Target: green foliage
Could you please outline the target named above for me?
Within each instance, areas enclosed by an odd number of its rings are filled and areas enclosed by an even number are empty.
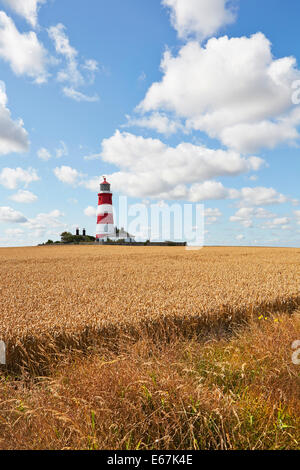
[[[86,236],[80,235],[73,235],[69,232],[63,232],[61,235],[61,242],[67,244],[73,243],[77,244],[82,243],[94,242],[95,241],[95,237],[87,235]]]

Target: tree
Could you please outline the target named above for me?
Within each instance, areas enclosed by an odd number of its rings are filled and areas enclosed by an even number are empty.
[[[72,243],[73,241],[73,235],[69,232],[63,232],[61,235],[61,239],[62,243]]]

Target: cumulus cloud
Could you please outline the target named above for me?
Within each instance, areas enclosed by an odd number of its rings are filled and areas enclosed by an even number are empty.
[[[36,195],[29,191],[25,190],[19,190],[18,192],[10,197],[10,199],[18,203],[23,203],[27,204],[35,202],[39,199],[38,198]]]
[[[30,168],[25,170],[19,167],[14,169],[12,168],[3,168],[0,174],[0,184],[4,186],[5,188],[10,189],[16,189],[20,185],[27,187],[31,182],[38,181],[39,178],[35,169]]]
[[[60,141],[59,145],[55,150],[55,154],[56,158],[60,158],[64,156],[67,156],[69,152],[68,153],[68,148],[64,141]],[[43,147],[38,150],[37,154],[39,158],[45,161],[47,161],[52,158],[52,155],[49,150]]]
[[[251,187],[246,187],[239,191],[240,205],[243,206],[260,206],[267,205],[280,204],[285,203],[289,201],[288,197],[278,192],[273,188],[259,187],[249,188]]]
[[[276,226],[285,225],[289,223],[290,221],[291,220],[287,217],[283,217],[281,218],[275,218],[271,223]]]
[[[50,152],[45,148],[43,147],[44,148],[40,148],[37,153],[38,158],[43,159],[41,160],[48,161],[52,157]]]
[[[283,142],[292,142],[299,137],[297,127],[300,122],[300,111],[293,109],[291,98],[292,83],[300,77],[300,72],[296,67],[296,61],[294,57],[273,58],[270,41],[261,32],[248,37],[233,38],[223,37],[210,39],[204,47],[196,41],[191,41],[182,47],[177,55],[173,56],[169,50],[165,52],[161,65],[163,76],[162,81],[153,83],[137,110],[144,113],[163,111],[173,112],[176,116],[185,119],[188,128],[206,132],[211,138],[217,138],[228,147],[244,153],[253,153],[263,147],[272,148]]]
[[[172,25],[176,30],[180,38],[187,38],[191,36],[195,36],[201,40],[207,37],[211,36],[224,26],[234,22],[235,18],[235,15],[228,0],[162,0],[162,4],[170,9]]]
[[[237,222],[244,226],[245,228],[249,228],[253,226],[255,218],[256,219],[271,219],[275,217],[275,214],[263,208],[259,207],[258,208],[254,207],[241,207],[236,213],[235,215],[230,217],[230,221],[233,222]]]
[[[28,135],[26,131],[23,126],[23,122],[21,119],[14,121],[11,117],[10,111],[7,107],[7,101],[6,88],[4,82],[0,81],[0,155],[5,155],[11,153],[16,152],[20,153],[28,151],[29,147]]]
[[[72,168],[68,166],[60,166],[62,167],[57,167],[54,169],[54,173],[57,178],[62,182],[66,184],[73,185],[75,185],[78,181],[83,175],[75,169]]]
[[[33,27],[37,27],[38,10],[40,6],[48,0],[2,0],[3,3],[8,6],[13,10],[19,15],[25,18],[28,23]]]
[[[215,208],[215,209],[210,208],[206,208],[204,212],[205,218],[205,224],[209,225],[214,223],[218,221],[218,220],[222,215],[222,214],[219,209]]]
[[[218,187],[220,193],[224,190],[219,187],[219,183],[206,181],[221,176],[234,176],[251,171],[258,171],[264,163],[262,159],[255,157],[244,158],[234,151],[216,150],[210,149],[204,146],[199,146],[188,143],[182,143],[175,147],[169,147],[158,139],[146,138],[129,133],[117,131],[111,138],[102,141],[102,161],[118,166],[121,170],[110,176],[111,182],[116,190],[126,193],[134,197],[146,197],[151,196],[163,199],[168,199],[161,194],[167,194],[173,199],[186,197],[186,189],[184,185],[195,184],[191,197],[199,191],[207,193],[214,192]],[[205,182],[205,185],[196,186],[201,182]]]
[[[264,223],[261,227],[261,228],[266,229],[278,229],[285,230],[290,229],[290,218],[288,217],[278,217],[271,220],[269,220]]]
[[[61,219],[64,215],[60,210],[56,209],[47,213],[42,213],[38,214],[35,218],[30,218],[24,223],[24,227],[30,230],[35,237],[40,237],[44,236],[46,232],[49,227],[52,229],[63,229],[67,227],[67,226]]]
[[[0,221],[6,223],[23,223],[27,221],[27,219],[20,213],[9,207],[0,207]]]
[[[8,63],[15,74],[19,76],[24,75],[34,79],[36,83],[43,83],[47,81],[48,74],[47,69],[47,53],[43,46],[39,41],[35,32],[31,31],[27,33],[20,33],[11,18],[7,16],[5,12],[0,11],[0,57]]]
[[[126,116],[128,121],[124,127],[128,127],[135,126],[149,129],[154,130],[159,133],[167,135],[167,136],[175,133],[179,131],[187,132],[185,128],[180,121],[171,119],[164,113],[154,112],[150,116],[144,117],[133,118],[129,116]]]
[[[233,189],[225,188],[222,183],[215,181],[206,181],[203,183],[197,183],[192,185],[186,192],[186,200],[193,202],[198,202],[212,200],[216,200],[233,199],[238,197],[237,192]]]

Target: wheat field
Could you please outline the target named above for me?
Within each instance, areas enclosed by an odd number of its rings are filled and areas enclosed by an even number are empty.
[[[7,366],[0,368],[0,449],[121,449],[125,450],[214,449],[222,450],[259,449],[300,449],[300,405],[299,366],[292,361],[292,343],[300,338],[299,249],[235,248],[205,248],[199,251],[187,251],[183,248],[68,246],[0,249],[0,338],[7,344]]]
[[[175,330],[186,335],[211,329],[223,329],[268,311],[293,311],[300,302],[300,249],[226,248],[207,248],[197,251],[188,251],[183,248],[161,247],[153,248],[143,247],[59,246],[0,249],[0,337],[7,345],[7,356],[8,366],[15,369],[22,365],[41,372],[41,368],[58,353],[68,348],[82,349],[106,340],[112,343],[119,334],[139,335],[146,331],[150,336],[173,335]]]

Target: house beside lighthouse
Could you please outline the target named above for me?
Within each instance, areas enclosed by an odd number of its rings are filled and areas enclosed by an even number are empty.
[[[116,241],[122,239],[129,243],[134,241],[134,237],[130,236],[123,228],[120,231],[114,224],[113,205],[112,198],[111,185],[106,179],[106,177],[103,177],[103,181],[100,185],[100,191],[98,195],[97,223],[96,238],[96,242],[100,243],[105,242],[109,240]]]

